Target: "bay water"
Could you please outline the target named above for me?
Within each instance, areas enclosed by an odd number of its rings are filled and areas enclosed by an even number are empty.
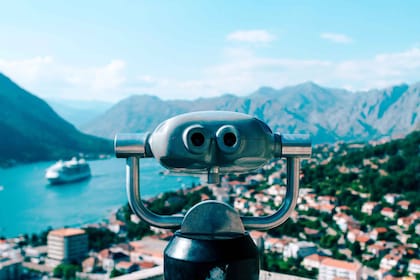
[[[127,203],[125,188],[125,159],[113,159],[89,161],[92,177],[88,180],[62,185],[49,185],[45,177],[45,170],[55,162],[45,162],[22,165],[0,170],[0,236],[13,237],[23,234],[39,233],[49,227],[56,228],[66,226],[80,226],[84,224],[98,222],[109,217],[110,213]],[[165,170],[155,159],[142,159],[140,176],[141,192],[143,198],[151,197],[163,192],[189,187],[193,184],[201,183],[198,177],[170,175],[162,175]]]

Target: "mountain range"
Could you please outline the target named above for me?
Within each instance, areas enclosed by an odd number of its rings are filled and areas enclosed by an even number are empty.
[[[46,102],[25,90],[12,81],[7,77],[0,73],[0,166],[5,165],[12,164],[16,162],[29,162],[45,160],[54,160],[78,155],[81,153],[87,155],[91,154],[112,153],[112,142],[108,140],[85,134],[79,131],[71,124],[60,117]]]
[[[103,153],[112,153],[112,139],[116,133],[152,131],[159,123],[178,114],[195,111],[210,110],[224,110],[241,112],[252,115],[264,121],[275,131],[282,133],[311,133],[314,143],[320,143],[340,141],[368,141],[385,137],[402,136],[420,128],[420,83],[410,85],[402,84],[383,89],[378,89],[362,92],[352,92],[342,89],[328,88],[309,82],[281,89],[263,87],[247,96],[238,96],[231,94],[210,98],[200,98],[193,100],[162,100],[156,96],[146,95],[134,95],[119,102],[98,116],[109,104],[102,104],[93,115],[84,116],[84,121],[94,115],[98,117],[82,127],[83,132],[79,131],[73,124],[65,120],[43,100],[23,89],[7,77],[0,73],[0,165],[16,162],[27,162],[65,158],[83,153],[97,155]],[[80,110],[78,115],[71,114],[67,117],[71,122],[76,117],[82,120]],[[55,108],[60,104],[52,102]],[[80,107],[82,111],[87,108]]]
[[[47,99],[45,100],[52,108],[55,111],[63,118],[78,128],[83,126],[102,114],[114,105],[113,103],[93,100],[72,100],[55,98],[53,99]]]
[[[134,95],[121,101],[86,125],[82,126],[82,130],[88,133],[107,138],[113,138],[116,133],[125,132],[138,132],[151,131],[161,122],[169,118],[182,113],[205,110],[224,110],[241,112],[252,115],[266,122],[273,130],[282,133],[311,133],[314,143],[321,143],[341,141],[367,141],[389,137],[405,135],[412,131],[420,128],[420,83],[410,85],[402,84],[383,89],[377,89],[366,91],[353,92],[346,90],[323,87],[312,82],[307,82],[302,84],[281,89],[276,89],[269,87],[262,87],[250,95],[243,97],[228,94],[212,98],[201,98],[194,100],[162,100],[157,97],[148,95]]]

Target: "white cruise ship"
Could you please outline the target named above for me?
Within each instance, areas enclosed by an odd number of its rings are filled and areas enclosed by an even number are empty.
[[[83,159],[72,158],[70,161],[59,161],[47,169],[45,175],[46,179],[48,180],[50,184],[62,184],[82,180],[89,178],[91,175],[90,167],[88,163]]]

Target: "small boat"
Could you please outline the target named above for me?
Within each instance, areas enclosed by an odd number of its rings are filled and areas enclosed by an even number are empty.
[[[72,158],[71,160],[67,161],[59,161],[50,167],[46,170],[45,177],[49,182],[51,184],[62,184],[88,179],[91,175],[90,167],[88,163],[83,159]]]
[[[4,190],[4,186],[0,185],[0,191],[3,191]]]

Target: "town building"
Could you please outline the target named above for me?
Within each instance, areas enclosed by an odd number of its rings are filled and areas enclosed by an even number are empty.
[[[394,219],[396,215],[395,211],[393,209],[389,207],[386,207],[384,208],[380,211],[381,215],[389,219]]]
[[[86,259],[82,262],[82,271],[87,273],[91,273],[97,270],[98,264],[98,259],[95,257],[90,257]]]
[[[102,263],[102,269],[108,272],[113,271],[111,270],[115,268],[115,265],[122,261],[128,261],[130,260],[130,256],[122,252],[112,252],[112,251],[108,249],[103,249],[99,254],[98,258]]]
[[[152,262],[158,265],[163,265],[163,253],[168,243],[167,241],[162,240],[152,237],[145,237],[140,240],[130,242],[130,245],[133,249],[131,253],[130,252],[131,261],[136,262],[144,262],[142,261]]]
[[[4,280],[8,280],[21,279],[22,271],[22,262],[20,259],[0,258],[0,279]]]
[[[125,273],[123,274],[131,273],[135,271],[139,270],[139,266],[137,263],[126,261],[121,261],[115,265],[115,268],[119,271]]]
[[[377,241],[375,240],[380,240],[382,236],[388,232],[388,229],[384,227],[376,227],[378,228],[374,228],[369,234],[369,236],[372,240]]]
[[[370,215],[377,210],[378,210],[379,206],[378,202],[368,201],[369,202],[365,202],[362,206],[361,212],[366,214]]]
[[[319,270],[318,279],[327,280],[340,279],[357,280],[361,280],[362,267],[360,263],[350,262],[338,260],[331,258],[326,258],[322,260]]]
[[[397,204],[400,208],[404,210],[408,210],[410,206],[411,203],[407,200],[402,200],[397,203]]]
[[[420,275],[420,259],[413,259],[409,261],[408,270],[408,272],[412,275],[416,275],[416,274]]]
[[[400,199],[401,195],[399,194],[391,193],[389,193],[385,195],[384,198],[385,201],[390,204],[394,204]]]
[[[360,223],[351,216],[348,215],[344,213],[338,213],[333,216],[333,220],[334,220],[341,231],[345,232],[350,228],[355,229],[359,229],[360,227]]]
[[[378,257],[384,252],[387,250],[387,245],[385,241],[379,241],[372,244],[367,247],[367,252],[374,256],[374,257]]]
[[[40,264],[44,262],[47,255],[48,250],[47,246],[43,246],[33,247],[29,246],[24,249],[25,253],[25,257],[30,259],[31,262],[36,264]]]
[[[48,254],[48,258],[47,263],[51,266],[55,266],[62,263],[78,262],[82,261],[88,252],[88,237],[84,230],[80,229],[72,228],[65,228],[54,230],[49,232],[47,239]]]
[[[300,241],[296,242],[292,242],[289,244],[284,248],[283,257],[284,259],[293,258],[303,258],[317,252],[317,245],[312,242],[303,241]]]
[[[315,269],[319,270],[322,260],[326,258],[326,257],[315,253],[304,258],[302,262],[302,265],[306,268],[304,269],[311,270]]]
[[[400,261],[401,257],[400,255],[388,254],[387,254],[381,259],[380,264],[380,268],[384,269],[385,270],[390,270],[398,265],[399,261]]]
[[[296,238],[284,237],[280,238],[268,237],[264,239],[264,247],[266,251],[278,253],[282,254],[284,250],[285,247],[291,242],[297,242],[297,240]]]

